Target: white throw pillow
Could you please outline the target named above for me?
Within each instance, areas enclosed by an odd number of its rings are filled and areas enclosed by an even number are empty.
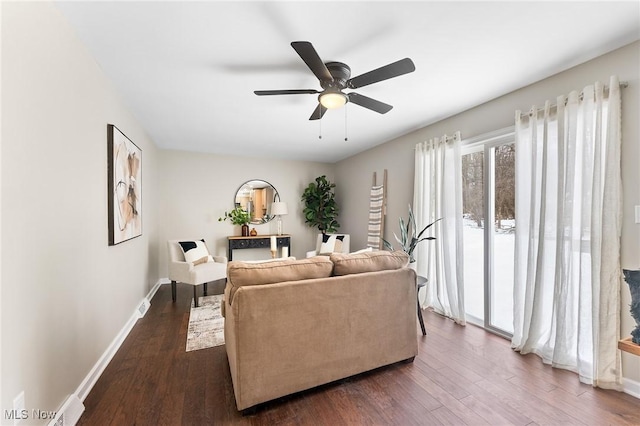
[[[320,255],[328,255],[335,252],[342,253],[342,245],[345,235],[331,235],[325,234],[322,236],[323,240],[319,252]]]
[[[208,262],[213,260],[209,253],[206,245],[203,239],[198,241],[180,241],[179,243],[183,251],[186,262],[191,263],[195,265]]]

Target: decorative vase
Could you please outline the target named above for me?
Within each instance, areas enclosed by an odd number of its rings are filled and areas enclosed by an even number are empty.
[[[250,236],[257,236],[257,230],[254,228],[252,228],[250,232]]]
[[[631,296],[630,312],[636,323],[636,327],[631,333],[633,343],[640,345],[640,270],[623,270],[625,281],[629,284]]]
[[[247,237],[245,236],[249,236],[249,226],[247,224],[243,224],[241,228],[241,235]]]

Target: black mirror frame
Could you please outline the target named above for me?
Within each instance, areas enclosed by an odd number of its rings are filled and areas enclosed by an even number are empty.
[[[265,224],[269,222],[275,218],[275,216],[269,214],[270,210],[269,205],[275,201],[279,201],[280,197],[278,192],[276,188],[269,182],[263,179],[251,179],[244,182],[239,186],[235,192],[233,202],[233,206],[236,207],[241,204],[236,201],[241,190],[251,182],[261,182],[265,184],[264,188],[268,187],[272,188],[274,193],[273,198],[268,200],[268,204],[266,208],[267,213],[263,216],[261,220],[253,220],[248,224],[253,225],[258,225]]]

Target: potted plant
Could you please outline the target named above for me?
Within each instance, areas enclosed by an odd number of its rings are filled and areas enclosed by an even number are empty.
[[[340,225],[336,220],[338,215],[339,210],[335,198],[334,189],[336,185],[328,181],[325,174],[316,178],[315,182],[311,182],[304,191],[302,195],[302,200],[305,206],[303,212],[305,219],[305,223],[308,223],[310,227],[317,227],[323,234],[336,232]]]
[[[409,217],[406,223],[402,217],[399,218],[400,236],[399,238],[394,232],[394,236],[396,240],[401,246],[402,250],[409,255],[409,263],[415,263],[414,251],[417,245],[421,242],[427,240],[434,240],[437,238],[430,236],[423,237],[424,232],[441,219],[439,219],[425,226],[422,230],[418,231],[415,219],[412,210],[411,205],[408,206],[409,213]],[[387,241],[383,239],[383,242],[386,248],[390,250],[394,250],[393,246]]]
[[[218,221],[225,221],[229,219],[233,225],[241,225],[242,229],[242,236],[249,236],[249,229],[248,224],[251,220],[250,214],[240,206],[236,206],[233,210],[224,213],[222,217],[218,218]]]

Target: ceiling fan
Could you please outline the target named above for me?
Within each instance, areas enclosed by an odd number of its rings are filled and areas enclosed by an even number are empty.
[[[323,62],[310,42],[304,41],[295,41],[290,44],[318,79],[323,90],[319,91],[314,89],[270,90],[258,90],[253,92],[258,96],[273,95],[318,94],[318,105],[308,120],[316,120],[322,118],[327,109],[338,108],[350,102],[384,115],[394,107],[387,104],[354,92],[344,93],[343,89],[355,89],[415,71],[415,66],[411,59],[406,58],[357,76],[350,79],[351,69],[346,64],[339,62]]]

